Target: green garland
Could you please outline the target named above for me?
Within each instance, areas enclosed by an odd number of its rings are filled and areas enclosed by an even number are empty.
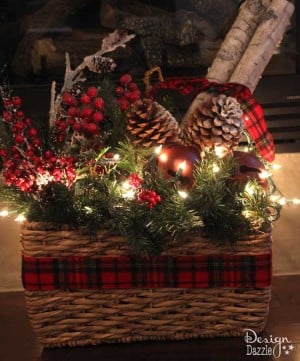
[[[87,176],[77,180],[74,187],[69,189],[59,183],[51,183],[45,186],[38,200],[27,200],[26,194],[16,191],[12,192],[6,185],[0,188],[0,198],[26,213],[28,220],[50,222],[59,225],[63,222],[80,229],[85,233],[94,234],[104,227],[127,237],[133,253],[148,255],[159,254],[165,247],[167,241],[181,237],[190,232],[206,232],[213,241],[231,242],[245,238],[251,234],[270,231],[273,222],[279,215],[279,205],[272,202],[268,194],[255,180],[235,181],[234,176],[237,165],[231,154],[221,159],[211,152],[207,152],[202,160],[194,168],[194,186],[185,200],[179,196],[179,186],[176,177],[168,179],[161,178],[156,167],[155,158],[149,150],[138,148],[126,141],[119,146],[120,160],[105,166],[105,173]],[[133,172],[141,177],[141,183],[131,198],[124,197],[122,185]],[[160,196],[161,201],[151,208],[137,198],[141,188],[151,190]],[[100,165],[107,160],[100,158],[96,164]]]

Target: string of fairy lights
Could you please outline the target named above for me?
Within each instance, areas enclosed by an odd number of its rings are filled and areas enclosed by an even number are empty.
[[[282,206],[291,205],[300,205],[300,198],[295,198],[289,199],[285,197],[281,191],[276,187],[273,181],[273,172],[282,169],[281,165],[277,163],[269,164],[266,169],[261,170],[259,174],[259,179],[267,179],[276,191],[270,195],[270,200]],[[129,180],[125,180],[120,184],[122,197],[129,200],[134,198],[136,195],[136,189],[130,184]],[[7,208],[3,208],[0,212],[0,218],[11,217],[15,217],[14,220],[20,223],[24,222],[26,219],[26,215],[23,213],[19,214],[14,210],[8,210]],[[166,154],[162,152],[162,145],[154,148],[153,154],[150,158],[150,161],[158,157],[163,161],[165,160]],[[219,158],[223,158],[226,154],[226,150],[223,146],[215,147],[215,153]],[[180,174],[184,171],[186,166],[186,162],[184,161],[178,164],[176,176],[180,176]],[[189,197],[189,193],[185,190],[179,188],[178,192],[179,198],[185,199]],[[247,183],[245,187],[245,191],[251,196],[254,192],[251,183]],[[211,170],[215,173],[219,172],[220,169],[217,163],[214,163]],[[120,155],[116,153],[111,160],[113,162],[118,162],[120,159]]]

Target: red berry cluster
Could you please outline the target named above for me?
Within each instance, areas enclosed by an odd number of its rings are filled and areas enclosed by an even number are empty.
[[[89,137],[100,133],[100,124],[104,118],[103,109],[104,111],[104,101],[96,87],[89,87],[86,91],[76,96],[67,91],[62,94],[62,104],[64,111],[61,112],[60,117],[55,123],[58,134],[57,139],[60,142],[64,142],[66,135],[70,130]]]
[[[132,81],[132,79],[131,75],[126,73],[126,74],[122,75],[119,80],[120,85],[115,88],[115,93],[117,97],[117,101],[119,105],[121,110],[124,111],[133,103],[137,100],[141,98],[141,93],[139,89],[138,88],[136,83]]]
[[[138,202],[141,203],[146,203],[148,208],[151,209],[156,205],[156,204],[161,202],[161,197],[153,190],[148,190],[142,189],[139,194],[138,197]]]
[[[75,181],[75,172],[74,168],[75,160],[73,157],[59,157],[47,150],[43,155],[42,146],[42,142],[37,129],[32,126],[30,118],[26,117],[21,109],[22,101],[20,97],[8,97],[3,100],[4,106],[4,110],[2,116],[2,120],[7,124],[11,131],[14,143],[11,147],[0,149],[0,156],[2,157],[4,170],[3,175],[8,186],[15,186],[24,192],[34,192],[39,190],[42,184],[52,181],[61,182],[69,186]]]

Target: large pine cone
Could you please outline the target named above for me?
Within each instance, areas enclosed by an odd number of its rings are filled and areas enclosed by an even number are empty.
[[[185,134],[187,144],[193,144],[201,148],[205,147],[209,148],[216,145],[221,145],[229,149],[238,144],[242,134],[241,133],[243,126],[242,116],[243,112],[239,104],[235,98],[220,94],[222,95],[214,96],[206,95],[201,105],[194,112],[184,126],[184,136]]]
[[[129,109],[127,113],[128,120],[127,129],[130,137],[135,144],[140,144],[144,146],[149,147],[161,144],[170,144],[172,143],[181,144],[182,142],[181,130],[176,120],[169,111],[168,111],[160,104],[150,99],[146,98],[136,101]]]

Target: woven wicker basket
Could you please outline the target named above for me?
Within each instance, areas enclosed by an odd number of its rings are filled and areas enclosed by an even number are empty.
[[[160,288],[152,289],[83,290],[25,291],[27,308],[31,324],[41,344],[45,347],[76,346],[92,344],[149,340],[181,340],[201,337],[234,336],[242,335],[245,328],[250,328],[258,332],[264,329],[269,308],[270,296],[270,286],[260,289],[219,288],[203,289]],[[103,231],[98,235],[97,240],[82,235],[74,231],[57,231],[44,228],[44,225],[37,223],[25,223],[22,230],[21,239],[23,255],[34,257],[57,257],[78,255],[92,257],[96,255],[107,256],[117,256],[129,253],[125,239]],[[172,244],[164,255],[219,254],[257,254],[271,252],[271,234],[263,234],[258,237],[251,238],[246,241],[238,242],[234,250],[230,245],[224,246],[215,245],[203,237],[194,235],[180,243]]]

